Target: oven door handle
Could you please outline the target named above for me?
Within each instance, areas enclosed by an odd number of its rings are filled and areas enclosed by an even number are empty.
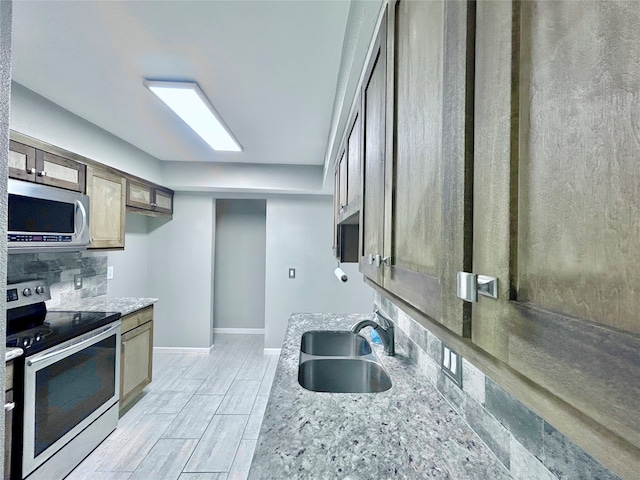
[[[54,349],[46,354],[35,359],[27,359],[26,362],[29,367],[33,366],[37,364],[58,356],[64,357],[70,350],[79,351],[88,346],[112,335],[114,331],[120,328],[120,321],[115,325],[109,325],[94,332],[91,336],[82,338],[82,340],[60,348]]]

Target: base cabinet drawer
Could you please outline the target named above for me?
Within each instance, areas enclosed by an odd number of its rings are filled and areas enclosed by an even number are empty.
[[[132,329],[121,335],[121,364],[120,387],[120,409],[121,411],[139,395],[142,391],[152,380],[153,331],[153,321],[148,321]]]

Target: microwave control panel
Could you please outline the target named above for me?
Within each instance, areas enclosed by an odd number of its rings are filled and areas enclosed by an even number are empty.
[[[8,234],[8,242],[72,242],[72,235],[46,235],[38,234],[40,235],[20,234]]]

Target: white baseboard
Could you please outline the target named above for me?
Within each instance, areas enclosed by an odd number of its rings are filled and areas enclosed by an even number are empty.
[[[192,347],[153,347],[153,351],[156,353],[177,353],[196,354],[209,355],[213,350],[214,346],[213,345],[209,347],[200,348]]]
[[[270,356],[279,356],[281,352],[281,348],[264,348],[263,353],[263,355]]]
[[[265,333],[265,329],[263,328],[213,328],[213,333],[228,334],[251,334],[262,335]]]

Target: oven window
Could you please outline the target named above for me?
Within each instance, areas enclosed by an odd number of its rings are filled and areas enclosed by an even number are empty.
[[[75,205],[68,203],[55,201],[10,194],[8,204],[8,228],[10,232],[56,233],[74,233],[74,223]]]
[[[115,395],[116,335],[109,337],[36,372],[35,417],[35,432],[34,457],[40,454]]]

